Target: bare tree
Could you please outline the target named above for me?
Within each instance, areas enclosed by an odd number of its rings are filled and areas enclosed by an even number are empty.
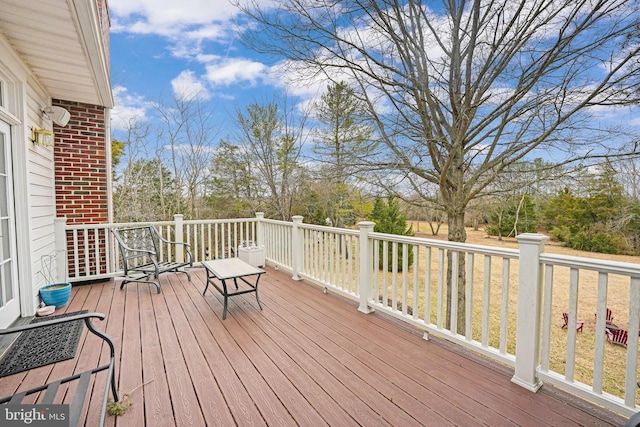
[[[212,110],[208,108],[204,102],[196,96],[189,97],[176,95],[171,101],[167,102],[162,101],[156,104],[156,111],[159,121],[157,136],[158,147],[157,155],[169,168],[180,191],[173,193],[177,199],[172,201],[171,205],[177,206],[186,201],[187,216],[198,217],[205,190],[205,184],[208,178],[207,174],[212,161],[214,142],[218,131],[214,125],[214,115]]]
[[[308,115],[305,111],[299,114],[289,105],[285,96],[282,100],[275,100],[266,104],[252,103],[243,111],[238,109],[236,119],[239,130],[239,145],[244,152],[247,163],[258,172],[260,179],[268,189],[268,199],[274,213],[284,220],[290,219],[293,202],[300,184],[297,179],[300,168],[299,160],[306,137],[305,124]]]
[[[285,57],[302,78],[322,74],[335,81],[344,80],[357,90],[377,127],[381,150],[362,164],[370,171],[387,170],[376,182],[387,187],[410,189],[428,199],[421,189],[436,184],[447,216],[449,241],[466,241],[464,222],[467,206],[509,165],[531,155],[538,156],[545,151],[559,163],[595,155],[606,155],[608,149],[598,141],[611,141],[611,136],[603,138],[601,125],[590,117],[594,107],[632,104],[638,101],[638,69],[639,47],[634,33],[638,25],[638,2],[603,0],[511,0],[479,1],[449,0],[437,5],[416,0],[274,0],[276,7],[267,10],[252,0],[238,6],[260,26],[253,36],[245,35],[244,40],[257,51]],[[456,272],[460,278],[458,304],[464,304],[464,261]],[[458,330],[464,330],[464,309],[459,309]]]
[[[640,202],[640,155],[632,158],[624,159],[615,162],[614,167],[618,170],[617,179],[621,184],[627,196],[633,201]],[[627,148],[629,149],[640,153],[637,140]]]
[[[208,215],[218,218],[226,218],[254,216],[255,212],[260,211],[261,196],[261,179],[254,173],[246,155],[246,151],[239,146],[225,140],[221,140],[215,152],[211,167],[208,188],[207,206],[213,210]]]
[[[114,170],[114,214],[116,221],[137,221],[145,219],[163,219],[157,203],[152,203],[153,192],[148,191],[149,187],[142,167],[136,167],[136,162],[142,159],[154,158],[153,152],[150,148],[148,141],[150,126],[137,120],[133,119],[127,125],[121,141],[123,145],[119,170]],[[147,189],[141,192],[141,188]]]

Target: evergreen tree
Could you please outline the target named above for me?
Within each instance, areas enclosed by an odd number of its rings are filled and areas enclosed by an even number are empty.
[[[252,217],[258,208],[259,200],[258,196],[260,192],[259,181],[256,176],[252,175],[248,160],[240,147],[229,142],[221,140],[213,157],[208,181],[206,187],[206,207],[210,209],[209,216],[217,218]]]
[[[620,253],[627,250],[627,244],[624,237],[624,223],[623,212],[624,198],[622,188],[615,179],[615,172],[608,164],[600,168],[599,174],[590,174],[585,179],[585,195],[576,195],[566,188],[548,202],[542,212],[544,223],[552,237],[569,247],[580,250],[607,253]]]
[[[513,237],[522,233],[533,233],[537,231],[537,217],[532,199],[528,194],[524,194],[518,200],[510,199],[502,206],[499,212],[495,212],[491,215],[490,224],[487,228],[488,235],[496,235],[502,237]]]
[[[413,236],[414,234],[411,227],[407,225],[406,215],[402,213],[399,203],[393,196],[389,196],[386,202],[381,198],[376,198],[372,211],[368,219],[376,223],[374,227],[375,232],[408,236]],[[389,256],[385,267],[382,256],[383,246],[384,242],[380,242],[380,247],[379,269],[385,269],[392,272],[393,266],[393,262],[391,254],[393,244],[389,241],[387,245]],[[398,245],[398,271],[402,271],[402,267],[403,245]],[[413,252],[409,245],[408,262],[409,267],[413,264]]]
[[[370,138],[372,131],[369,127],[363,124],[365,107],[355,95],[353,89],[344,82],[338,82],[328,86],[327,91],[315,105],[315,116],[322,126],[316,133],[317,140],[313,150],[321,163],[319,177],[325,187],[330,190],[324,199],[326,203],[323,209],[333,226],[342,227],[355,223],[354,209],[351,203],[351,182],[350,177],[354,171],[354,166],[362,163],[361,157],[365,156],[370,148]]]

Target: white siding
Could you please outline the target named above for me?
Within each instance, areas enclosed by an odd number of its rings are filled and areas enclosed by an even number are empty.
[[[21,296],[21,312],[23,316],[33,315],[38,299],[38,289],[45,284],[43,276],[39,273],[41,256],[54,251],[55,188],[53,154],[52,148],[35,146],[30,140],[31,127],[51,129],[51,124],[42,118],[41,109],[50,104],[50,97],[31,76],[26,66],[4,38],[0,34],[0,73],[10,80],[9,101],[7,105],[8,114],[13,118],[12,126],[14,137],[12,146],[13,152],[13,169],[15,190],[18,270],[19,284]]]

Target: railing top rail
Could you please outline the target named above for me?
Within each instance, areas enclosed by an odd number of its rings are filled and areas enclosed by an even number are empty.
[[[543,264],[568,267],[595,271],[612,274],[617,274],[634,277],[640,277],[640,264],[599,259],[547,253],[540,254],[540,262]]]
[[[484,254],[485,255],[498,256],[506,258],[517,259],[519,255],[519,251],[515,249],[499,248],[488,246],[465,243],[445,241],[418,237],[396,235],[374,232],[369,235],[371,238],[385,241],[435,247],[441,249],[455,250],[460,252]]]
[[[256,222],[259,220],[256,218],[234,218],[232,219],[215,219],[193,220],[187,220],[183,221],[184,224],[188,225],[211,224],[225,223],[223,224],[232,223]]]
[[[171,221],[160,221],[138,222],[106,223],[108,224],[65,224],[65,230],[96,229],[105,229],[118,228],[142,226],[148,225],[163,226],[170,226],[175,224],[175,221],[169,220]],[[234,219],[225,219],[203,220],[187,220],[183,221],[183,224],[188,225],[225,223],[223,224],[232,223],[253,222],[257,222],[257,218],[236,218]]]
[[[292,227],[294,223],[287,221],[264,218],[260,220],[260,222],[279,225]]]
[[[326,226],[310,224],[300,224],[299,227],[301,228],[313,230],[322,231],[328,232],[336,234],[348,235],[357,236],[360,232],[357,230],[342,228]]]
[[[175,221],[159,221],[155,222],[135,222],[117,223],[95,224],[66,224],[65,227],[66,230],[98,229],[107,229],[116,228],[133,227],[149,225],[162,226],[167,226],[175,224]]]

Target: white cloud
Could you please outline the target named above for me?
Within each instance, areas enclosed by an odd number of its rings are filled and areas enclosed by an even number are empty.
[[[268,78],[269,69],[265,64],[244,58],[227,58],[217,57],[206,66],[206,79],[214,86],[227,86],[237,83],[248,83],[252,86],[263,80]]]
[[[175,96],[180,99],[191,100],[195,99],[204,100],[210,99],[211,95],[207,90],[203,82],[199,80],[193,71],[189,70],[186,70],[181,72],[178,76],[171,81],[172,88]]]
[[[121,86],[114,86],[113,91],[115,105],[111,112],[112,124],[112,128],[116,130],[126,130],[132,123],[145,121],[147,120],[146,113],[150,105],[140,96],[129,94],[127,88]]]
[[[640,113],[636,112],[634,116],[630,119],[629,124],[629,125],[634,126],[640,126]]]
[[[157,35],[167,40],[167,49],[174,58],[191,62],[183,72],[173,79],[171,83],[174,94],[189,96],[198,93],[209,98],[236,98],[216,91],[229,89],[236,84],[246,87],[254,87],[260,84],[278,86],[282,86],[279,77],[274,77],[277,73],[264,63],[242,56],[234,57],[241,48],[235,41],[237,34],[249,29],[251,25],[238,18],[241,11],[231,4],[231,0],[153,0],[110,0],[110,7],[112,23],[111,31],[118,33]],[[274,0],[250,0],[258,4],[267,5]],[[205,68],[203,71],[195,62]]]
[[[240,12],[226,0],[216,0],[215,5],[209,0],[181,0],[177,2],[173,0],[110,0],[110,6],[112,22],[111,31],[117,33],[156,35],[166,38],[169,43],[168,49],[175,57],[187,59],[197,59],[198,55],[202,54],[202,46],[204,42],[211,41],[222,43],[230,43],[236,30],[232,22],[233,17]]]
[[[240,11],[227,0],[182,0],[178,1],[172,0],[110,0],[109,5],[115,25],[118,31],[127,30],[131,32],[143,30],[148,33],[167,34],[191,25],[200,25],[227,21],[234,17]],[[138,24],[137,29],[130,24]],[[123,27],[126,22],[128,28]]]

